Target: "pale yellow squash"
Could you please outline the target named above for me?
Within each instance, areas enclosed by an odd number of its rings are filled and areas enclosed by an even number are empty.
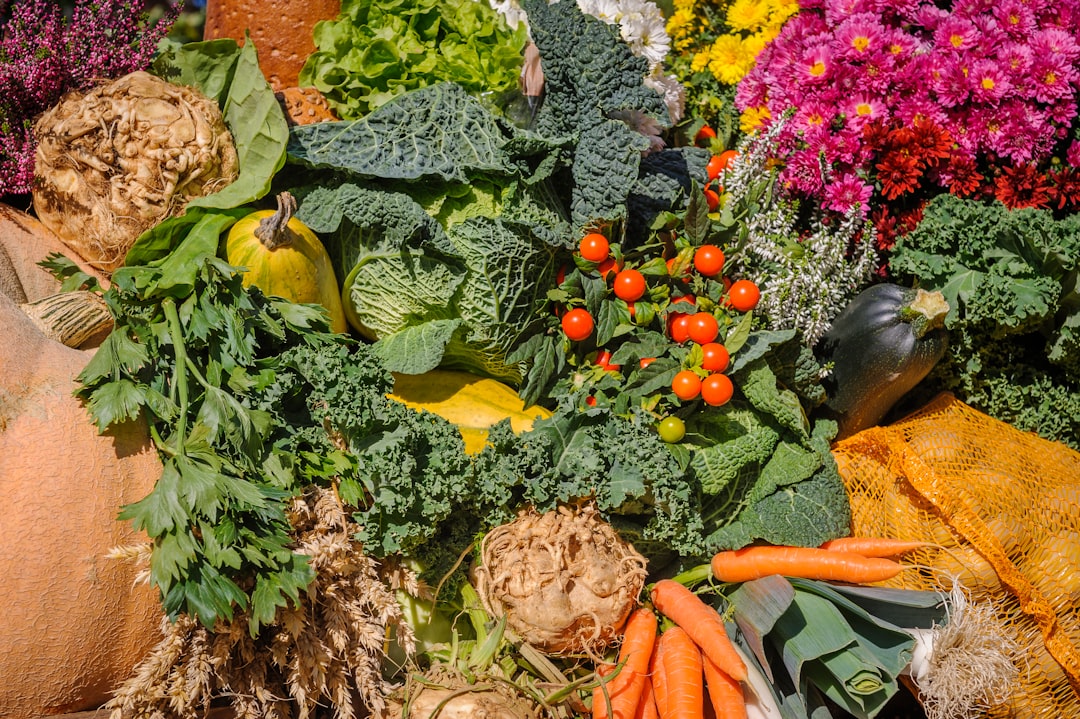
[[[513,430],[518,433],[531,429],[535,419],[549,417],[551,412],[539,406],[526,407],[514,389],[494,379],[480,377],[466,372],[438,369],[417,375],[394,374],[395,382],[390,397],[413,408],[431,412],[458,426],[464,440],[466,452],[472,454],[480,452],[485,445],[490,427],[504,419],[509,419]]]
[[[291,193],[283,192],[277,196],[278,210],[258,210],[236,222],[229,230],[226,240],[226,260],[234,266],[246,268],[242,280],[246,287],[257,286],[264,294],[281,297],[298,303],[315,304],[325,307],[329,313],[332,332],[344,332],[348,329],[341,299],[340,290],[328,253],[321,241],[310,228],[293,216],[297,205]]]

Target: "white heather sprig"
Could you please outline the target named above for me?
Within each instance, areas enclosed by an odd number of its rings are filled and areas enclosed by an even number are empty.
[[[785,197],[777,181],[777,173],[769,171],[769,149],[784,123],[777,123],[764,136],[749,136],[740,143],[739,154],[723,177],[729,205],[741,206],[766,183],[756,208],[744,219],[744,235],[732,257],[734,269],[757,284],[761,290],[761,300],[756,311],[772,330],[797,329],[802,335],[804,344],[812,347],[829,328],[832,321],[854,295],[872,278],[877,267],[874,230],[871,224],[861,219],[856,206],[845,215],[828,217],[815,210],[808,229],[800,229],[798,222],[799,208],[797,201]]]

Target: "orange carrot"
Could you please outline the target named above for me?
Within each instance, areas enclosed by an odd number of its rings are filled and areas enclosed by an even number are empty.
[[[636,708],[640,702],[656,639],[658,622],[655,614],[650,609],[638,608],[632,613],[627,621],[619,654],[617,659],[623,666],[617,675],[605,684],[594,689],[592,715],[594,719],[632,719]],[[611,706],[611,715],[608,714],[608,699]]]
[[[742,685],[734,680],[721,669],[707,656],[703,655],[703,667],[708,698],[716,719],[747,719],[747,714],[745,698]]]
[[[664,649],[662,643],[657,641],[650,663],[649,673],[654,702],[659,717],[663,717],[667,711],[668,694],[664,664]]]
[[[820,548],[832,551],[846,551],[872,558],[888,558],[898,556],[907,552],[928,546],[930,542],[879,537],[845,537],[827,541]]]
[[[652,681],[650,677],[646,677],[645,683],[642,696],[634,715],[634,719],[659,719],[659,715]]]
[[[665,579],[655,583],[651,595],[652,601],[657,610],[685,630],[699,648],[730,676],[738,682],[747,678],[746,666],[734,648],[727,634],[723,621],[717,611],[684,586],[673,580]]]
[[[715,577],[722,582],[744,582],[775,574],[799,578],[836,581],[857,584],[883,581],[898,575],[904,569],[899,563],[885,558],[867,557],[851,552],[808,547],[771,546],[761,545],[717,553],[711,560],[711,567]]]
[[[661,719],[701,719],[704,705],[704,683],[701,650],[682,627],[675,625],[663,631],[658,642],[664,646],[663,667],[667,694],[666,711],[661,714]]]

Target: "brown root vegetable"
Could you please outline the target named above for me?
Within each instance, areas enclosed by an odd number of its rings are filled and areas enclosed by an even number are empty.
[[[507,681],[497,678],[488,681],[482,676],[470,680],[461,672],[447,665],[435,664],[425,672],[421,681],[410,678],[409,682],[390,698],[387,716],[408,719],[539,719],[542,714],[539,706],[522,692],[517,690]]]
[[[100,294],[89,291],[65,291],[23,304],[21,308],[45,336],[69,347],[82,348],[99,345],[113,328],[114,322],[111,312]]]
[[[487,611],[496,616],[506,616],[508,628],[541,651],[553,655],[594,654],[611,645],[636,605],[646,577],[646,560],[607,523],[599,517],[594,505],[563,507],[541,515],[532,509],[521,512],[516,520],[489,531],[481,543],[481,560],[473,570],[473,581]]]
[[[216,191],[235,180],[239,169],[235,146],[216,103],[192,88],[172,84],[140,70],[84,91],[71,93],[37,119],[34,130],[38,142],[33,193],[34,209],[39,219],[92,266],[110,273],[122,264],[126,253],[140,234],[169,216],[179,213],[189,200]]]

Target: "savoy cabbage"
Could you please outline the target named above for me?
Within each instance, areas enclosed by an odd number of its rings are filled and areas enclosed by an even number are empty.
[[[574,3],[525,3],[545,74],[545,94],[531,128],[512,125],[457,84],[446,82],[403,93],[357,121],[322,123],[292,128],[288,148],[293,193],[301,203],[298,217],[325,238],[342,286],[349,324],[377,344],[377,350],[394,372],[419,373],[440,366],[467,370],[518,385],[524,364],[507,358],[540,327],[538,315],[562,258],[587,228],[612,224],[642,229],[653,215],[684,204],[694,181],[703,182],[706,152],[697,148],[670,149],[651,155],[658,133],[670,124],[662,96],[641,82],[646,70],[611,26],[582,12]]]

